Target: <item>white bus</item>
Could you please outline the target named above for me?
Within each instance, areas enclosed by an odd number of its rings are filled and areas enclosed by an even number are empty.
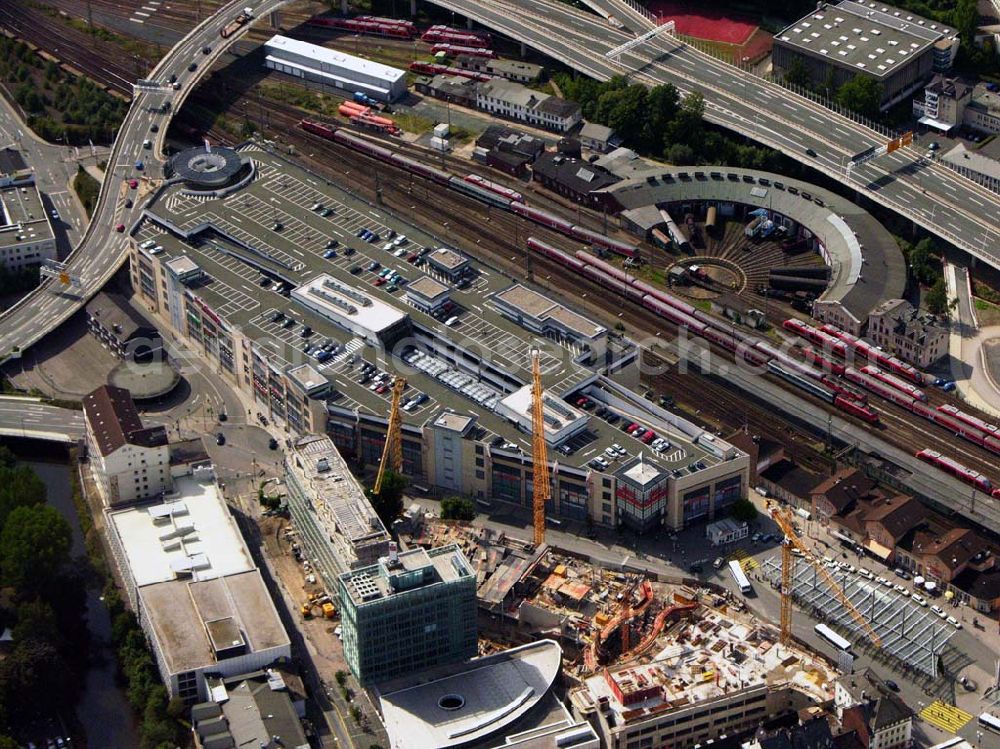
[[[815,633],[839,650],[843,652],[849,652],[851,647],[851,642],[840,636],[825,624],[819,623],[814,628]]]
[[[978,721],[979,726],[989,729],[1000,734],[1000,719],[992,714],[984,712],[979,716]]]
[[[729,562],[729,567],[733,578],[740,590],[742,594],[747,595],[753,592],[752,587],[739,561],[733,560]]]

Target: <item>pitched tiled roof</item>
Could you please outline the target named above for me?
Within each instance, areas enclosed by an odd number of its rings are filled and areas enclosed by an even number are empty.
[[[144,447],[155,447],[167,444],[167,435],[163,426],[144,428],[141,419],[128,390],[104,384],[83,398],[84,413],[100,452],[103,456],[109,455],[127,444],[131,444]]]
[[[866,522],[879,522],[893,538],[897,539],[923,522],[927,515],[927,508],[913,496],[900,495],[874,503],[867,515]]]

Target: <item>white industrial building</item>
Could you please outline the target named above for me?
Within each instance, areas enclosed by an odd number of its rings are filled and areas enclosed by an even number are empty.
[[[543,393],[544,434],[547,444],[554,446],[560,445],[568,439],[586,429],[589,419],[588,415],[560,399]],[[528,384],[504,397],[497,406],[496,413],[517,425],[521,431],[531,434],[532,428],[532,386]]]
[[[265,64],[267,68],[295,77],[341,90],[349,94],[360,92],[376,100],[390,102],[402,97],[407,91],[405,71],[365,59],[280,35],[276,35],[265,44]]]
[[[45,259],[56,259],[57,253],[55,236],[32,174],[28,173],[5,180],[7,184],[0,189],[0,264],[10,270],[16,270],[32,265],[39,265]]]
[[[90,468],[105,504],[113,507],[157,497],[171,487],[170,454],[166,430],[163,426],[144,427],[128,390],[104,384],[84,397],[83,406]]]
[[[130,604],[150,642],[168,694],[191,702],[208,699],[206,675],[233,676],[265,668],[281,657],[290,657],[290,642],[262,578],[212,477],[200,480],[188,475],[176,479],[175,489],[160,502],[107,512],[107,536]]]
[[[373,345],[389,347],[410,329],[409,315],[357,288],[337,280],[327,274],[322,274],[292,290],[291,297],[300,304],[325,319]]]

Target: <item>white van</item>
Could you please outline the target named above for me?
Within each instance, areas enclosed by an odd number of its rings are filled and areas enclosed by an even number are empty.
[[[459,318],[456,314],[456,316],[452,316],[445,321],[445,325],[448,327],[453,327],[459,322]]]

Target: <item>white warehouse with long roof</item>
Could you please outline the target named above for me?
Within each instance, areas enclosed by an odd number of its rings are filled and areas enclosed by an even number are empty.
[[[403,96],[407,91],[405,71],[355,56],[280,35],[276,35],[265,44],[265,64],[267,68],[273,70],[350,93],[359,91],[376,100],[391,102]]]
[[[168,692],[189,702],[208,699],[205,674],[231,676],[263,668],[283,657],[290,657],[290,641],[262,578],[214,481],[185,476],[176,479],[175,490],[157,502],[107,512],[108,539],[131,607],[147,635]]]

